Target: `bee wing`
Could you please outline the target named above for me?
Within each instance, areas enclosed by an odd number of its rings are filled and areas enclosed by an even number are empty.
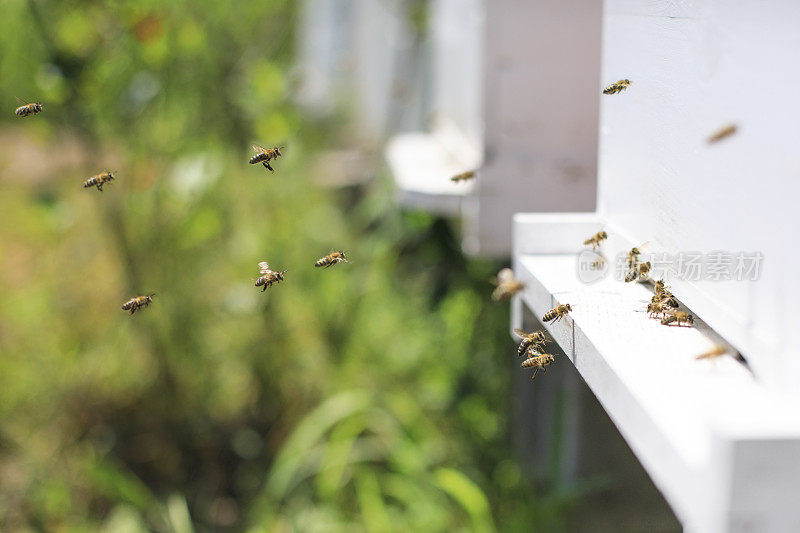
[[[514,328],[513,331],[516,335],[523,338],[528,336],[528,333],[523,330],[518,328]]]
[[[265,261],[263,261],[258,263],[258,267],[261,274],[265,274],[270,271],[269,266],[269,264]]]
[[[26,105],[26,102],[21,99],[15,95],[15,99],[20,103],[24,105]]]
[[[252,144],[252,147],[255,152],[258,153],[266,152],[266,150],[262,147],[256,144]]]

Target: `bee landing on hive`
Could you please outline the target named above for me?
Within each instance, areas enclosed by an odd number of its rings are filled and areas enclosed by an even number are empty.
[[[613,83],[604,88],[603,93],[607,95],[615,94],[627,89],[632,83],[629,79],[624,79]]]
[[[554,323],[560,320],[566,316],[572,309],[570,304],[562,304],[551,310],[546,313],[542,318],[542,322],[548,322],[552,321]]]

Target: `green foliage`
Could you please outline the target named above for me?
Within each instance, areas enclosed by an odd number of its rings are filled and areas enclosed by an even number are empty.
[[[297,5],[279,0],[239,3],[214,0],[150,1],[6,0],[0,20],[0,99],[7,109],[0,120],[0,169],[0,272],[0,528],[73,531],[312,530],[458,530],[529,529],[536,509],[509,451],[506,309],[489,304],[487,281],[499,265],[464,258],[449,223],[422,213],[405,213],[394,207],[390,186],[382,179],[350,195],[316,187],[309,162],[319,150],[338,141],[326,125],[308,123],[289,101],[294,82],[290,74]],[[252,142],[288,145],[273,175],[245,162]],[[252,285],[258,260],[288,271],[285,282],[262,293]],[[100,192],[80,188],[83,179],[106,168],[116,170],[117,180]],[[46,112],[23,120],[11,115],[15,96],[44,103]],[[321,271],[312,264],[333,247],[345,249],[353,262]],[[119,307],[129,297],[156,291],[154,304],[129,318]]]

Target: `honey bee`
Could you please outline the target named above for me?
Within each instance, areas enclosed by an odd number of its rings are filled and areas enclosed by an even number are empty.
[[[102,188],[104,184],[112,181],[115,179],[112,172],[108,171],[105,171],[97,175],[91,177],[86,180],[83,185],[84,188],[89,188],[95,186],[98,190],[102,192]]]
[[[321,258],[315,262],[315,267],[323,267],[327,268],[338,263],[343,262],[348,262],[344,251],[332,251],[329,254]]]
[[[455,183],[468,181],[475,178],[475,171],[468,171],[456,175],[450,178],[451,181]]]
[[[262,292],[274,284],[284,280],[284,276],[286,270],[280,272],[271,270],[267,262],[263,261],[258,263],[260,275],[255,281],[255,287],[263,286]]]
[[[25,117],[31,115],[36,114],[43,111],[43,106],[38,103],[30,103],[26,104],[24,101],[17,97],[14,97],[23,105],[15,109],[15,114],[21,117]]]
[[[281,156],[282,156],[281,149],[286,147],[275,147],[266,149],[253,143],[252,147],[255,152],[254,156],[250,158],[249,163],[254,164],[261,162],[265,168],[274,173],[274,170],[268,162]]]
[[[528,350],[529,357],[524,360],[521,365],[522,368],[533,368],[534,370],[531,379],[531,383],[541,369],[544,374],[548,366],[554,362],[555,358],[554,356],[550,354],[540,353]]]
[[[654,287],[655,294],[651,300],[654,303],[661,303],[670,307],[675,308],[679,307],[678,303],[671,292],[667,289],[664,280],[661,279],[655,282]]]
[[[668,311],[663,303],[659,302],[650,302],[647,306],[647,313],[650,318],[658,318],[658,315],[667,315]]]
[[[515,328],[513,332],[521,338],[521,342],[518,348],[518,356],[522,356],[529,348],[534,348],[539,349],[543,348],[546,342],[544,331],[537,331],[532,333],[528,333],[521,329]]]
[[[517,293],[521,291],[525,288],[525,284],[514,278],[513,271],[509,268],[505,268],[498,272],[496,279],[491,281],[496,287],[492,293],[493,300],[498,301],[505,300]]]
[[[542,318],[543,322],[548,322],[552,321],[554,323],[566,316],[572,309],[570,304],[562,304],[551,310],[546,313]]]
[[[148,295],[138,296],[131,299],[124,303],[121,308],[122,310],[129,311],[131,316],[139,309],[149,306],[155,293]]]
[[[651,262],[645,262],[639,264],[632,270],[628,273],[624,279],[625,283],[631,282],[637,280],[642,280],[646,279],[649,272],[651,268]]]
[[[648,243],[646,242],[633,248],[628,252],[627,257],[626,263],[629,270],[633,270],[638,263],[638,257],[641,253],[640,248],[644,247]]]
[[[602,241],[608,238],[607,231],[601,231],[587,239],[582,243],[585,245],[591,245],[593,250],[594,250],[599,246]]]
[[[729,124],[719,130],[710,136],[707,141],[710,144],[716,143],[725,138],[734,134],[737,130],[737,126],[734,124]]]
[[[724,346],[720,345],[715,345],[712,349],[704,353],[700,354],[695,357],[696,360],[709,359],[713,359],[720,356],[724,355],[728,353],[728,349]]]
[[[672,311],[661,319],[661,324],[665,325],[669,325],[676,322],[679,327],[683,323],[689,325],[693,325],[693,316],[688,313],[680,311]]]
[[[628,88],[632,83],[629,79],[624,79],[613,83],[609,85],[603,90],[603,94],[609,95],[618,93]]]

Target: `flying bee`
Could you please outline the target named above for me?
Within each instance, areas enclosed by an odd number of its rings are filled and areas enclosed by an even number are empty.
[[[21,117],[25,117],[31,115],[36,114],[43,111],[43,106],[38,103],[26,103],[18,97],[14,97],[23,105],[15,109],[15,114]]]
[[[102,192],[102,188],[104,184],[112,181],[115,179],[112,172],[108,171],[105,171],[97,175],[91,177],[86,180],[83,185],[84,188],[89,188],[95,186],[98,190]]]
[[[525,288],[525,284],[514,278],[513,271],[509,268],[504,268],[498,272],[496,279],[491,281],[496,287],[492,293],[493,300],[498,301],[506,300],[521,291]]]
[[[603,94],[609,95],[618,93],[626,89],[630,86],[632,82],[628,79],[624,79],[613,83],[609,85],[603,90]]]
[[[634,281],[638,279],[639,281],[646,279],[649,272],[651,268],[651,262],[645,262],[639,264],[632,270],[628,273],[624,279],[626,283]]]
[[[529,357],[522,362],[521,367],[524,368],[533,368],[534,370],[531,379],[532,383],[540,369],[545,374],[548,366],[554,362],[555,358],[553,355],[549,354],[535,352],[528,350]]]
[[[131,316],[139,309],[149,306],[155,293],[148,295],[138,296],[131,299],[124,303],[121,308],[122,310],[129,311]]]
[[[253,143],[252,147],[256,154],[250,158],[249,163],[252,164],[262,163],[267,169],[273,172],[274,170],[269,163],[272,160],[282,156],[281,149],[286,147],[275,147],[266,149]]]
[[[629,270],[633,270],[638,263],[638,257],[641,253],[640,248],[644,247],[648,243],[646,242],[633,248],[628,252],[627,257],[626,263]]]
[[[661,319],[661,324],[665,325],[669,325],[676,322],[679,327],[683,323],[689,325],[693,325],[693,316],[688,313],[680,311],[672,311],[671,313]]]
[[[607,231],[601,231],[587,239],[582,243],[585,245],[591,245],[593,250],[594,250],[599,246],[602,241],[608,238]]]
[[[262,292],[274,284],[284,280],[284,275],[286,270],[280,272],[271,270],[267,262],[263,261],[258,264],[260,275],[255,281],[255,287],[263,286]]]
[[[521,342],[518,348],[518,356],[522,356],[529,348],[542,349],[547,341],[543,331],[537,331],[532,333],[528,333],[521,329],[515,328],[514,333],[521,338]]]
[[[549,311],[542,317],[542,321],[547,322],[553,321],[554,323],[566,316],[572,309],[570,304],[562,304],[553,309]]]
[[[455,183],[463,182],[471,180],[475,178],[475,171],[468,171],[456,175],[450,178],[451,181]]]
[[[321,258],[315,262],[315,267],[323,267],[327,268],[338,263],[343,262],[348,262],[344,251],[332,251],[329,254]]]
[[[737,126],[734,124],[730,124],[725,126],[710,136],[707,141],[710,144],[716,143],[725,138],[734,134],[737,130]]]
[[[713,359],[728,353],[728,349],[724,346],[720,345],[715,345],[712,349],[704,353],[700,354],[695,357],[696,360]]]

